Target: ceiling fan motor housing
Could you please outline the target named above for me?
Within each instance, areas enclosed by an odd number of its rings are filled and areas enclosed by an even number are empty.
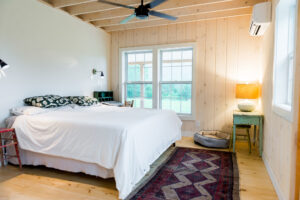
[[[149,11],[149,8],[143,5],[141,5],[135,9],[135,13],[137,18],[141,19],[145,19],[148,18],[149,14],[148,15]]]

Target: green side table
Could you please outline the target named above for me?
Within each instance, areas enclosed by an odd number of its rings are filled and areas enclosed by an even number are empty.
[[[235,110],[233,114],[233,152],[235,152],[236,133],[236,126],[239,125],[254,125],[254,135],[256,138],[256,127],[259,126],[259,150],[260,156],[262,156],[263,144],[263,115],[262,113],[257,111],[249,112],[243,112]]]

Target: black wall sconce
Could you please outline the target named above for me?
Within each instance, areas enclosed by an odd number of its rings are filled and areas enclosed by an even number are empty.
[[[94,68],[92,71],[92,74],[95,75],[99,74],[101,78],[104,78],[104,72],[103,71],[99,71]]]
[[[0,58],[0,65],[1,69],[5,69],[9,67],[9,65],[2,60]]]
[[[0,58],[0,78],[2,73],[2,76],[5,76],[5,74],[3,70],[9,68],[9,65],[2,60]]]

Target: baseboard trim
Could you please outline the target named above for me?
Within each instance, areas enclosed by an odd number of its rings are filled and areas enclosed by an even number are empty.
[[[182,131],[182,136],[190,137],[194,137],[193,136],[195,132],[191,131]]]
[[[266,168],[272,183],[274,187],[277,194],[279,200],[285,200],[284,196],[281,190],[277,180],[272,170],[272,169],[267,161],[264,156],[264,153],[262,156],[262,159]]]

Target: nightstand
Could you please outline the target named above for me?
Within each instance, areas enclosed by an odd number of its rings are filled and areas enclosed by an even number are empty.
[[[233,114],[233,152],[235,152],[236,133],[236,129],[237,125],[254,125],[254,136],[256,136],[256,128],[258,125],[259,129],[259,152],[260,156],[262,156],[263,144],[263,115],[262,113],[257,111],[249,112],[243,112],[235,110]]]
[[[19,163],[19,167],[22,168],[22,166],[19,153],[17,137],[15,131],[15,129],[0,129],[0,158],[1,166],[4,166],[4,159],[7,159],[11,157],[15,157],[17,158]],[[4,148],[6,148],[10,146],[14,146],[15,148],[16,155],[7,155],[4,150]]]

